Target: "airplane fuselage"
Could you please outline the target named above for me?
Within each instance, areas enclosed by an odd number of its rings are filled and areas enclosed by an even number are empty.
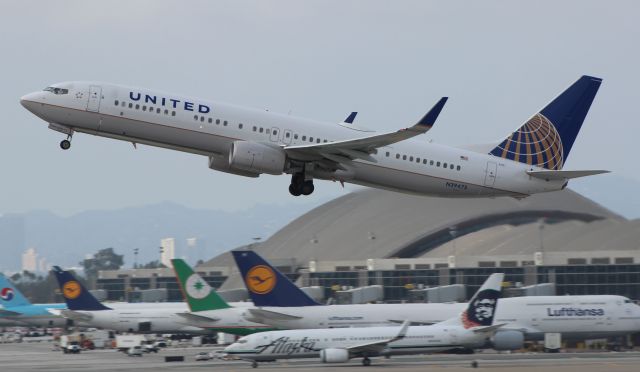
[[[230,167],[229,154],[234,142],[250,142],[264,145],[279,150],[287,146],[326,143],[363,137],[366,133],[344,126],[214,102],[189,98],[142,89],[95,82],[73,82],[53,85],[65,90],[65,94],[56,94],[52,91],[37,92],[22,97],[21,102],[26,108],[50,124],[50,128],[69,134],[79,132],[208,156],[210,167],[215,170],[257,178],[258,173]],[[410,139],[376,149],[369,160],[353,159],[345,169],[329,172],[319,169],[306,171],[310,177],[345,182],[414,194],[454,197],[484,197],[505,196],[524,197],[535,193],[559,190],[566,185],[566,180],[544,180],[528,176],[525,171],[539,168],[490,155],[418,140]],[[299,165],[290,160],[280,172],[294,173]]]

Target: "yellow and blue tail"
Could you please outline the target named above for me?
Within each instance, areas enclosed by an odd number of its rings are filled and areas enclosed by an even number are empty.
[[[589,76],[583,76],[531,118],[527,122],[498,145],[489,153],[495,156],[551,170],[558,170],[562,169],[603,79]]]
[[[320,305],[299,288],[284,275],[256,253],[252,251],[232,251],[233,256],[240,271],[251,298],[255,306],[272,306],[281,307],[304,306],[313,306]]]
[[[59,266],[54,266],[52,271],[53,271],[59,284],[60,289],[69,310],[84,310],[88,311],[103,310],[110,310],[110,308],[105,306],[99,301],[85,288],[83,284],[74,277],[73,274],[68,271],[62,270]]]

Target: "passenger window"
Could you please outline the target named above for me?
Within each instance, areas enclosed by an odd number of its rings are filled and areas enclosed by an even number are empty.
[[[427,164],[427,159],[423,159],[423,164],[427,165],[425,164]]]
[[[406,154],[405,156],[404,154],[402,158],[404,159],[402,160],[404,160],[408,159],[407,158]]]
[[[125,107],[126,104],[123,100],[122,105],[122,107]]]
[[[270,134],[270,130],[268,127],[265,132],[266,134]]]
[[[447,163],[443,163],[443,168],[447,169],[445,168],[447,168]]]
[[[133,104],[131,103],[129,103],[128,107],[131,108],[133,107]]]
[[[146,105],[143,105],[142,108],[143,111],[146,111],[147,108]]]
[[[257,127],[255,126],[254,125],[252,129],[255,133],[257,131]]]
[[[156,111],[156,113],[160,114],[161,113],[161,109],[159,108],[157,108]]]
[[[458,172],[459,170],[460,172],[461,168],[458,164],[457,169]]]
[[[263,127],[260,127],[259,129],[259,133],[263,133],[264,131]]]
[[[436,164],[437,167],[440,167],[441,163],[438,161]]]
[[[212,124],[211,123],[213,122],[213,119],[212,118],[208,118],[208,123]]]
[[[294,139],[298,139],[298,134],[294,134]]]
[[[176,112],[174,111],[172,111],[172,116],[175,116],[176,114]]]
[[[227,126],[228,124],[229,123],[225,120],[223,123],[223,126]]]
[[[117,106],[119,105],[119,101],[117,100],[116,99],[114,105]]]
[[[136,110],[139,110],[140,109],[140,105],[138,104],[136,104],[135,107]]]
[[[219,125],[220,123],[220,119],[216,119],[216,124]]]
[[[396,159],[400,159],[400,154],[396,154]]]
[[[201,122],[204,122],[204,118],[205,120],[204,116],[201,116],[200,119]]]
[[[410,156],[409,159],[412,163],[414,159],[414,157],[412,156]]]
[[[313,142],[313,137],[309,137],[309,142]]]
[[[322,141],[325,143],[327,143],[329,141],[325,139],[325,140]]]
[[[291,135],[290,132],[286,132],[285,135],[286,138],[290,138]]]
[[[390,153],[388,152],[386,152],[386,157],[389,157]]]
[[[302,137],[303,142],[304,141],[306,141],[306,137],[304,134]]]
[[[416,158],[416,162],[419,163],[420,163],[420,158]]]
[[[316,138],[316,143],[320,143],[321,141],[322,140],[318,138],[317,140]]]
[[[194,115],[194,120],[198,121],[196,120],[198,120],[198,115]]]
[[[454,169],[454,165],[452,164],[450,164],[450,169],[453,170]]]
[[[434,165],[434,161],[432,159],[430,162],[431,167],[432,166]]]
[[[273,134],[276,135],[278,134],[278,131],[277,130],[273,130]]]
[[[242,129],[243,128],[243,124],[241,122],[238,127],[240,128],[238,129]],[[226,124],[226,121],[225,122]]]

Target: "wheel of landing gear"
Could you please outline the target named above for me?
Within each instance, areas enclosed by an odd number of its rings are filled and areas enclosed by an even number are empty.
[[[65,139],[66,140],[61,141],[60,144],[61,149],[66,150],[67,150],[71,147],[71,143],[70,141]]]
[[[253,361],[252,364],[252,368],[256,368],[258,367],[258,363],[255,361]]]
[[[311,194],[314,190],[314,185],[312,181],[307,181],[305,182],[304,182],[301,188],[301,193],[306,196]]]
[[[294,196],[300,196],[301,194],[301,193],[300,189],[293,184],[290,184],[289,189],[290,194]]]
[[[371,362],[372,361],[368,358],[364,358],[362,361],[363,366],[370,366]]]

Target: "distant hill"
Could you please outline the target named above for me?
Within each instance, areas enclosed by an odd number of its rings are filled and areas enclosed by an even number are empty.
[[[0,263],[0,270],[18,270],[21,266],[21,255],[27,247],[35,247],[40,256],[46,258],[48,263],[62,265],[75,265],[87,255],[106,247],[112,247],[120,254],[125,254],[125,263],[128,267],[134,263],[133,248],[139,248],[138,263],[145,263],[159,258],[160,239],[167,237],[176,238],[177,257],[187,256],[192,263],[199,259],[208,259],[223,251],[252,242],[253,237],[267,238],[294,218],[316,206],[318,203],[282,206],[276,205],[258,205],[244,211],[233,212],[193,209],[169,202],[158,204],[114,210],[97,210],[87,211],[68,217],[61,217],[47,211],[37,211],[21,214],[8,214],[0,217],[0,249],[3,253]],[[198,238],[198,247],[188,252],[186,238]]]

